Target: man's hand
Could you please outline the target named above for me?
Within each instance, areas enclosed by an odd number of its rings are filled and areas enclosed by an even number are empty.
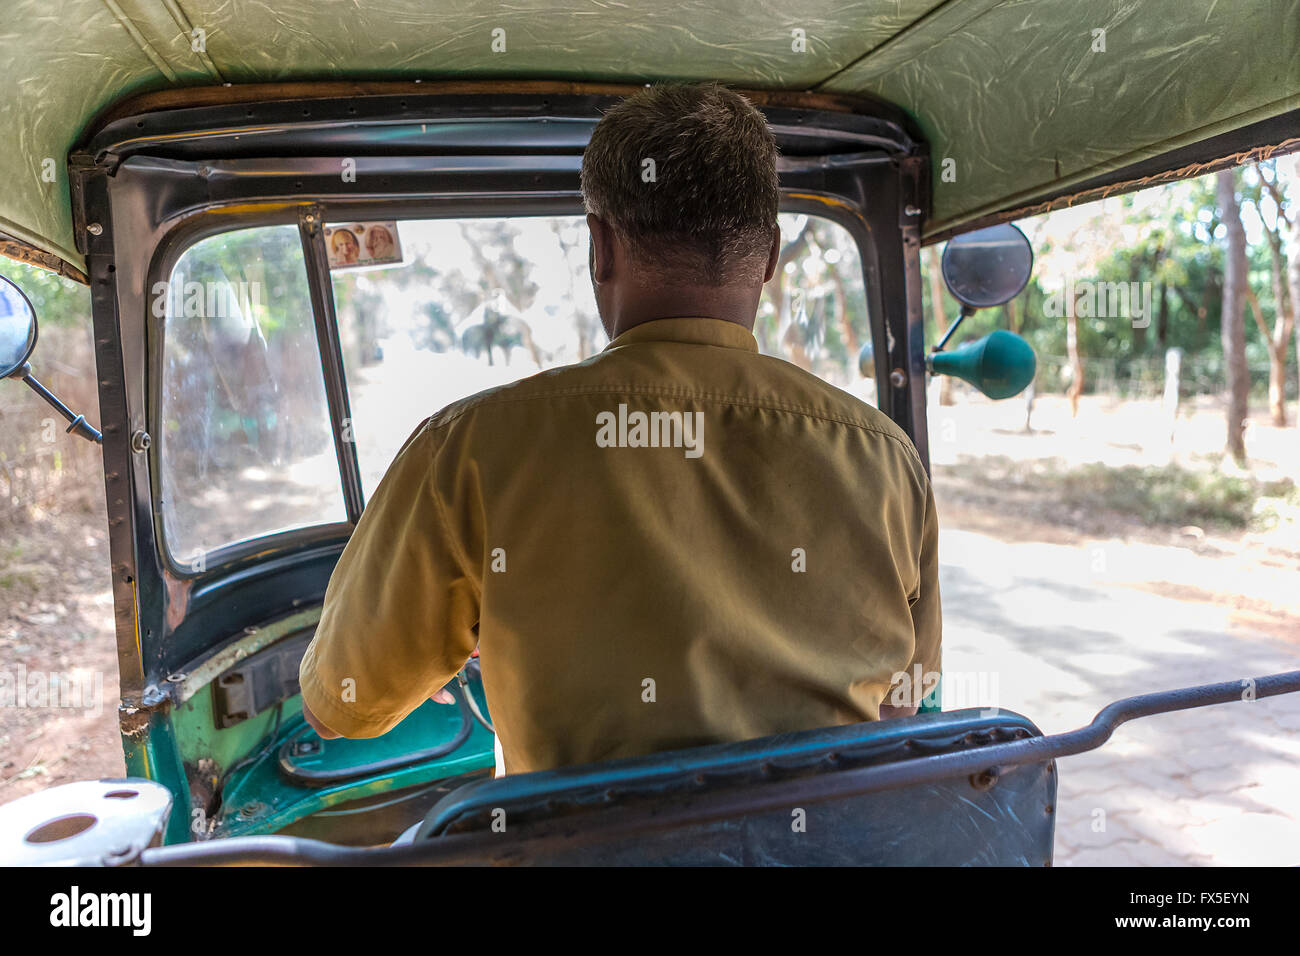
[[[302,712],[306,721],[321,739],[338,739],[343,736],[327,728],[312,712],[304,700],[302,707]],[[456,699],[445,686],[430,698],[436,703],[451,705],[456,704]]]
[[[916,714],[918,710],[917,704],[897,706],[883,703],[879,707],[881,720],[912,716]]]
[[[321,739],[336,739],[342,736],[334,732],[322,724],[319,720],[312,712],[304,699],[302,706],[302,712],[306,721]]]

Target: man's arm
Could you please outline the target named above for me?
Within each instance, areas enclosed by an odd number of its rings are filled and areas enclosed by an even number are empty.
[[[912,700],[899,704],[891,703],[891,695],[880,705],[880,719],[910,716],[917,712],[925,694],[937,686],[941,667],[941,613],[938,574],[938,524],[932,489],[926,481],[926,500],[919,558],[919,581],[916,597],[911,603],[911,614],[914,636],[914,655],[906,671],[909,681],[913,679],[916,664],[921,664],[922,682],[921,687],[912,687]]]
[[[386,732],[428,698],[438,695],[472,653],[478,640],[472,631],[478,617],[478,585],[444,517],[433,478],[437,457],[436,432],[427,422],[407,440],[370,500],[331,577],[320,621],[300,666],[304,718],[323,737],[374,737]]]

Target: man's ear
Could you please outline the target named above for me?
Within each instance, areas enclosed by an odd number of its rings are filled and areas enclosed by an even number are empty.
[[[769,256],[765,270],[763,282],[766,283],[772,279],[776,269],[780,254],[781,240],[781,234],[779,225],[773,228],[773,233],[771,245],[769,249]]]
[[[613,229],[602,219],[594,214],[588,214],[586,218],[591,237],[590,269],[593,280],[598,283],[608,282],[614,271],[615,252],[614,248],[615,240]]]

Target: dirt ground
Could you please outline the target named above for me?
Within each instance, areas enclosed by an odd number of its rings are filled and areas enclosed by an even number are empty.
[[[931,408],[931,447],[940,520],[946,531],[967,531],[1006,542],[1035,542],[1085,548],[1112,541],[1110,576],[1123,578],[1125,560],[1139,562],[1155,548],[1168,566],[1155,576],[1134,573],[1130,578],[1162,598],[1228,613],[1232,620],[1300,650],[1300,611],[1295,596],[1300,560],[1300,523],[1294,502],[1276,501],[1268,519],[1246,530],[1209,526],[1151,526],[1130,513],[1074,504],[1060,495],[1060,485],[1035,476],[1099,463],[1116,468],[1177,463],[1200,470],[1232,468],[1211,462],[1221,445],[1222,415],[1211,405],[1186,410],[1170,443],[1167,422],[1156,407],[1122,406],[1099,399],[1087,401],[1076,420],[1059,400],[1039,399],[1029,432],[1024,429],[1025,408],[1022,401]],[[0,674],[52,675],[102,684],[102,698],[67,707],[0,705],[0,803],[61,783],[125,772],[117,729],[117,677],[102,486],[87,490],[84,504],[8,531],[0,548]],[[1300,429],[1277,429],[1257,417],[1249,430],[1252,475],[1300,480]]]
[[[46,514],[35,526],[8,535],[0,559],[0,672],[48,685],[45,674],[76,681],[89,692],[76,694],[69,707],[0,706],[0,803],[28,793],[76,780],[125,774],[117,723],[118,681],[106,524],[101,485],[90,508]]]
[[[1110,541],[1128,555],[1163,547],[1174,549],[1174,565],[1166,554],[1163,579],[1148,586],[1161,596],[1229,608],[1264,632],[1300,645],[1300,602],[1296,598],[1300,556],[1300,428],[1272,426],[1261,411],[1252,416],[1247,428],[1249,461],[1245,471],[1221,457],[1225,418],[1215,402],[1206,400],[1183,408],[1173,430],[1157,403],[1086,399],[1075,419],[1062,398],[1038,398],[1028,432],[1024,427],[1024,404],[1021,400],[929,408],[933,480],[941,527],[982,533],[1001,540],[1090,547]],[[1265,482],[1291,490],[1276,497],[1260,496],[1247,527],[1233,527],[1217,521],[1150,521],[1133,512],[1149,502],[1140,494],[1080,495],[1072,478],[1080,469],[1104,467],[1132,482],[1148,481],[1151,469],[1178,468],[1188,474]],[[1192,509],[1186,489],[1174,488],[1164,510]]]

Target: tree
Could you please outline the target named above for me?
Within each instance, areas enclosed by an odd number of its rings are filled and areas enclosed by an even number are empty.
[[[462,348],[471,355],[486,353],[489,366],[493,364],[493,347],[499,348],[507,357],[511,348],[523,346],[536,366],[542,368],[544,359],[533,338],[531,328],[522,315],[531,305],[540,286],[529,277],[533,265],[517,251],[514,244],[519,230],[508,220],[486,220],[475,222],[462,222],[459,228],[475,263],[479,303],[464,324],[467,328],[462,334]]]
[[[1294,324],[1295,334],[1298,372],[1300,372],[1300,214],[1292,212],[1287,275],[1288,296],[1293,316],[1296,320]],[[1280,179],[1289,164],[1291,172],[1290,194],[1293,198],[1300,197],[1300,155],[1297,155],[1292,163],[1281,165],[1278,171]]]
[[[939,342],[947,331],[947,319],[945,314],[944,289],[940,257],[937,245],[933,244],[927,248],[928,262],[928,270],[931,311],[935,327],[935,342]],[[940,381],[939,392],[939,405],[944,406],[953,405],[952,388],[952,375],[939,376]]]
[[[504,290],[495,290],[495,294],[472,312],[465,322],[466,327],[461,339],[462,348],[468,354],[476,356],[486,354],[488,366],[494,365],[493,348],[499,348],[507,362],[511,349],[522,346],[526,349],[535,365],[540,369],[544,364],[544,359],[533,338],[530,325],[521,318],[508,299]]]
[[[1084,390],[1085,372],[1079,341],[1079,320],[1072,303],[1066,312],[1066,342],[1068,362],[1069,382],[1066,393],[1070,406],[1072,417],[1077,417],[1079,403]]]
[[[788,266],[800,260],[807,254],[811,237],[811,219],[806,217],[795,236],[781,247],[775,271],[768,287],[781,344],[787,349],[793,363],[804,369],[812,369],[812,359],[807,350],[808,339],[807,314],[801,297],[787,295],[785,287]]]
[[[577,360],[584,360],[597,352],[597,335],[601,328],[598,315],[585,308],[578,294],[577,285],[579,281],[590,282],[588,259],[588,234],[581,220],[554,218],[549,222],[567,265],[568,290],[565,296],[566,305],[571,313],[578,342]]]
[[[1226,233],[1221,321],[1221,340],[1223,349],[1227,394],[1227,450],[1239,464],[1245,465],[1244,433],[1248,411],[1249,379],[1245,353],[1244,314],[1247,286],[1247,259],[1245,230],[1242,225],[1236,191],[1236,174],[1234,170],[1224,170],[1216,173],[1216,191],[1220,217]]]
[[[1253,170],[1255,181],[1243,195],[1251,201],[1262,227],[1269,253],[1274,319],[1272,331],[1267,327],[1259,300],[1247,283],[1246,295],[1256,324],[1269,354],[1269,406],[1272,423],[1282,428],[1287,425],[1285,406],[1285,383],[1286,359],[1294,322],[1294,314],[1287,286],[1287,257],[1283,232],[1292,225],[1287,212],[1286,186],[1273,163],[1255,163]],[[1273,211],[1271,218],[1265,211],[1270,204]],[[1271,200],[1271,204],[1264,202],[1265,195]]]

